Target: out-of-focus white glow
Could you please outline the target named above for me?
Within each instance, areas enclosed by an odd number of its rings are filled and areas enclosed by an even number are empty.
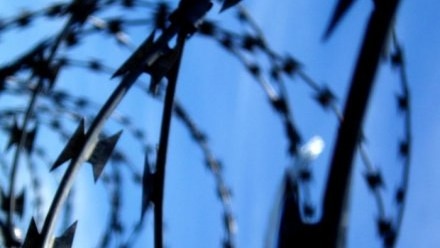
[[[321,154],[323,150],[325,145],[323,139],[319,136],[314,136],[305,144],[301,147],[300,152],[304,157],[310,159],[314,159]]]
[[[15,227],[13,228],[14,236],[20,240],[24,239],[23,238],[23,234],[21,230],[19,228]]]

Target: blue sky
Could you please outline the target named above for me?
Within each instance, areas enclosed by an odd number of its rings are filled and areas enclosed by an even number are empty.
[[[195,36],[187,43],[178,84],[177,97],[201,129],[208,133],[210,146],[223,163],[226,182],[233,190],[232,207],[238,223],[237,247],[262,247],[267,233],[271,209],[285,170],[292,163],[287,152],[287,143],[279,117],[273,111],[264,93],[236,59],[212,40]],[[440,34],[435,24],[439,17],[438,4],[435,0],[403,1],[396,19],[396,30],[405,50],[412,99],[413,149],[411,177],[404,223],[397,247],[439,247],[440,239],[435,233],[440,227],[440,197],[438,192],[440,171],[437,167],[440,132],[440,113],[437,109],[440,75],[436,65],[440,56]],[[333,88],[342,106],[369,11],[372,7],[371,1],[358,1],[328,42],[323,43],[321,38],[336,1],[327,1],[283,0],[271,2],[246,0],[242,3],[248,8],[262,28],[271,47],[280,54],[289,53],[304,65],[304,70],[318,82]],[[168,160],[165,205],[165,241],[171,247],[218,247],[223,234],[222,209],[216,197],[214,179],[204,165],[202,154],[180,122],[173,121]],[[395,107],[395,96],[398,91],[397,73],[384,64],[378,76],[365,125],[365,132],[368,139],[367,147],[374,164],[379,166],[387,177],[386,194],[388,200],[399,179],[395,175],[401,171],[396,143],[403,135],[401,117]],[[337,119],[329,112],[323,111],[312,99],[313,92],[297,78],[286,82],[295,119],[305,141],[316,135],[322,136],[326,144],[324,152],[313,164],[315,179],[312,185],[312,198],[318,205],[337,127]],[[378,212],[363,179],[364,168],[358,160],[353,175],[353,186],[348,247],[379,247],[374,220]],[[79,221],[75,247],[93,247],[96,241],[87,237],[90,232],[100,232],[97,218],[105,218],[107,207],[98,203],[107,200],[104,188],[100,183],[88,190],[93,185],[90,166],[83,166],[77,182],[76,217]],[[157,143],[161,106],[134,88],[117,110],[126,114],[147,131],[148,143]],[[57,86],[76,90],[82,94],[92,93],[94,102],[103,102],[118,82],[104,75],[90,77],[85,71],[71,69]],[[40,22],[25,31],[9,31],[0,36],[0,54],[9,59],[0,58],[0,62],[8,61],[15,50],[31,45],[28,39],[15,37],[33,37],[45,32],[50,34],[58,25]],[[93,37],[88,44],[74,52],[75,58],[110,55],[109,64],[117,68],[130,52],[119,47],[107,36]],[[126,218],[133,221],[139,215],[140,191],[131,187],[124,191]],[[132,161],[140,168],[144,157],[128,134],[124,134],[118,146],[129,151]],[[47,1],[34,1],[30,4],[12,2],[0,2],[0,16],[11,16],[12,11],[26,7],[34,9],[45,5]],[[241,28],[232,20],[234,10],[221,14],[211,10],[209,17],[239,32]],[[131,29],[132,44],[139,44],[147,35],[144,28]],[[152,243],[152,229],[150,225],[142,232],[147,243]],[[91,209],[85,209],[83,202],[96,202]],[[109,133],[116,133],[118,127],[108,124]],[[151,225],[152,214],[147,217]]]

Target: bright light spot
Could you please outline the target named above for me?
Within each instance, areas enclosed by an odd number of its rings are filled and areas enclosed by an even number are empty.
[[[15,227],[14,226],[13,230],[15,237],[19,239],[20,240],[22,240],[23,236],[23,234],[21,230],[19,228]]]
[[[301,147],[300,152],[304,157],[310,159],[314,159],[321,154],[323,150],[325,145],[323,139],[319,136],[314,136],[305,144]]]

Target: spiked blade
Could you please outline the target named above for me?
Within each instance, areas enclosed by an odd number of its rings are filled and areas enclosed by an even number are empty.
[[[92,164],[95,183],[97,181],[103,170],[107,161],[108,161],[111,156],[113,150],[122,132],[122,130],[116,134],[112,136],[105,139],[99,140],[96,145],[90,153],[91,154],[88,158],[87,161]],[[84,120],[82,119],[78,127],[65,147],[53,165],[51,170],[55,169],[65,162],[77,156],[79,152],[83,146],[85,142],[86,136],[84,129]]]
[[[148,37],[131,56],[120,66],[112,76],[111,78],[121,76],[125,74],[134,68],[139,67],[140,67],[144,58],[146,53],[150,52],[153,46],[154,42],[154,40],[155,32],[153,31]]]
[[[55,238],[54,244],[53,248],[71,248],[72,246],[76,230],[77,225],[77,221],[76,221],[59,237]]]
[[[28,248],[41,247],[43,242],[41,233],[39,231],[35,221],[32,217],[25,239],[22,248]],[[61,236],[57,237],[53,240],[53,246],[49,247],[56,248],[71,248],[73,243],[74,236],[76,231],[77,221],[75,221]]]
[[[39,247],[42,245],[41,242],[41,236],[39,232],[35,221],[34,218],[32,218],[26,235],[22,248],[26,248]]]
[[[334,11],[331,19],[324,35],[324,39],[328,39],[342,19],[349,9],[353,4],[355,0],[339,0]]]
[[[242,0],[224,0],[223,3],[222,7],[220,11],[221,12],[222,12],[232,7],[240,2]]]
[[[145,157],[144,168],[142,184],[142,197],[141,218],[141,222],[144,218],[145,214],[147,211],[151,203],[153,203],[153,194],[154,186],[153,188],[154,182],[154,175],[151,171],[150,164],[148,160],[148,154],[146,153]]]
[[[122,133],[122,130],[114,135],[105,139],[98,141],[98,142],[88,161],[88,162],[92,164],[95,183],[97,181],[103,170],[107,161],[108,161],[119,138]]]
[[[24,210],[25,204],[24,206],[25,198],[25,191],[22,191],[18,197],[15,197],[16,203],[16,205],[14,211],[19,217],[22,217],[24,212]],[[10,208],[9,204],[11,196],[7,196],[3,190],[0,190],[1,198],[2,202],[1,203],[1,209],[5,211],[6,212],[8,212]]]
[[[19,127],[16,121],[17,120],[14,120],[14,124],[10,130],[10,137],[6,150],[8,150],[14,145],[19,145],[21,138],[25,134],[26,138],[24,142],[24,147],[26,151],[30,154],[33,150],[34,142],[36,136],[37,130],[37,126],[36,126],[30,131],[25,131]]]
[[[69,160],[76,155],[81,147],[83,146],[85,138],[84,125],[84,119],[82,119],[78,127],[73,135],[70,139],[65,147],[61,153],[58,157],[51,169],[52,170],[53,170],[59,167],[60,165]]]
[[[145,71],[151,75],[151,80],[149,90],[152,93],[156,93],[157,91],[158,86],[162,78],[167,76],[169,72],[179,58],[180,52],[178,48],[173,48],[175,49],[171,49],[158,59],[150,66],[146,66]]]
[[[29,65],[34,58],[37,57],[42,54],[49,45],[50,43],[51,45],[51,41],[50,39],[46,39],[37,44],[37,45],[28,52],[17,59],[14,64],[16,65],[20,65],[25,64],[26,66],[30,66]]]
[[[14,123],[11,129],[10,130],[10,136],[8,144],[6,148],[6,150],[8,150],[14,145],[18,144],[20,141],[20,139],[22,131],[18,126],[18,125],[16,122],[16,120],[14,120]]]

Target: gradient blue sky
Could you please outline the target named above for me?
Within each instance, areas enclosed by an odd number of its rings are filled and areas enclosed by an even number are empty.
[[[273,203],[285,169],[290,163],[284,131],[278,116],[274,113],[261,89],[234,58],[211,40],[196,36],[189,41],[184,56],[178,87],[177,96],[201,129],[208,134],[211,147],[224,164],[226,181],[233,189],[233,208],[238,224],[237,247],[263,247]],[[438,2],[433,0],[411,1],[402,2],[396,21],[397,33],[405,49],[412,98],[413,122],[413,153],[410,186],[404,223],[397,247],[440,247],[440,238],[436,233],[440,228],[440,171],[437,167],[440,136],[440,115],[439,106],[440,74],[437,65],[440,54],[440,32],[436,24],[440,18]],[[303,64],[305,71],[320,83],[325,84],[334,90],[342,105],[367,17],[372,5],[369,1],[358,1],[329,41],[323,43],[321,37],[336,1],[283,0],[270,2],[244,0],[243,4],[248,8],[262,28],[270,45],[278,52],[291,54]],[[193,143],[187,132],[177,120],[172,126],[166,184],[165,213],[166,228],[165,240],[169,247],[218,247],[223,233],[222,210],[216,197],[213,177],[205,168],[201,152]],[[391,176],[400,173],[400,163],[397,153],[397,141],[402,137],[401,118],[395,107],[395,95],[398,91],[397,74],[385,64],[379,74],[365,125],[365,132],[368,139],[367,146],[372,159],[388,175],[386,193],[390,196],[400,178]],[[318,204],[337,126],[336,117],[317,106],[311,97],[313,92],[297,79],[287,83],[292,108],[304,140],[316,135],[321,135],[326,143],[324,153],[316,160],[313,199]],[[358,162],[353,173],[353,186],[348,247],[380,247],[373,219],[377,217],[375,203],[362,178],[364,167]],[[102,185],[98,184],[90,191],[92,180],[90,166],[85,166],[81,171],[77,183],[76,217],[79,221],[75,247],[92,247],[97,241],[87,238],[88,234],[102,231],[97,218],[105,218],[106,207],[98,203],[107,200]],[[148,142],[156,143],[158,136],[161,105],[144,97],[138,90],[133,89],[118,109],[135,119],[148,132]],[[37,37],[45,32],[53,33],[58,24],[39,24],[25,31],[9,31],[0,37],[0,62],[8,61],[17,49],[31,45],[30,40],[22,37]],[[78,88],[83,92],[98,92],[92,96],[96,102],[103,102],[118,81],[104,76],[89,77],[77,70],[74,78],[65,76],[59,87]],[[118,66],[128,55],[127,50],[118,48],[108,36],[95,39],[76,53],[75,57],[112,53],[109,65]],[[10,16],[15,11],[24,7],[33,9],[46,5],[48,0],[19,2],[7,1],[0,2],[0,16]],[[130,188],[126,193],[125,207],[128,219],[133,220],[138,217],[140,202],[140,190]],[[220,15],[214,10],[208,16],[240,30],[233,22],[233,10]],[[139,44],[147,35],[139,27],[132,37],[133,44]],[[136,149],[131,159],[140,166],[144,156]],[[124,135],[119,145],[131,150],[132,140]],[[144,232],[145,242],[152,243],[152,229],[150,225]],[[86,209],[84,202],[97,202],[91,209]],[[102,84],[109,85],[104,90]]]

